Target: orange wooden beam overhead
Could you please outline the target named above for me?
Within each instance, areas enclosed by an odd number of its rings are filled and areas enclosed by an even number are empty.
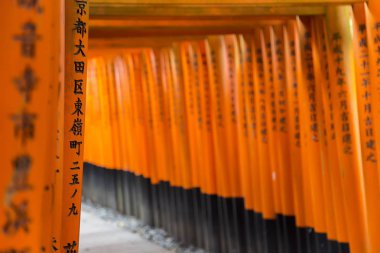
[[[120,50],[126,49],[130,50],[134,48],[138,49],[145,48],[157,48],[170,47],[174,43],[182,41],[197,41],[208,38],[205,36],[155,36],[148,39],[146,37],[124,38],[102,38],[92,39],[89,45],[90,49],[91,56],[95,56],[101,54],[105,52],[113,54],[113,52],[120,53]]]
[[[214,16],[257,16],[280,15],[316,15],[325,14],[325,6],[328,4],[351,4],[355,3],[366,2],[366,0],[210,0],[206,1],[202,0],[92,0],[90,9],[91,9],[91,19],[102,19],[107,18],[118,19],[132,17],[170,17],[186,16],[191,17]]]
[[[131,17],[176,17],[180,16],[193,17],[207,17],[230,16],[234,17],[239,16],[260,16],[283,15],[293,16],[296,15],[321,15],[325,13],[325,6],[321,5],[307,6],[299,6],[295,7],[283,6],[276,7],[245,5],[194,5],[187,5],[183,4],[179,5],[163,5],[151,4],[147,5],[141,4],[117,4],[111,5],[104,3],[95,3],[91,5],[91,19],[121,19]]]
[[[298,5],[321,4],[345,4],[361,2],[368,2],[364,0],[91,0],[92,3],[105,3],[110,5],[119,3],[128,4],[156,4],[171,5],[176,4],[207,5],[230,4],[244,5],[265,6],[271,6],[275,7],[281,5],[292,5],[296,4]]]
[[[290,19],[287,17],[276,17],[275,19],[254,17],[244,17],[236,19],[236,18],[227,17],[225,18],[201,18],[197,19],[185,18],[178,18],[174,20],[170,18],[158,19],[138,19],[116,20],[92,20],[90,34],[91,38],[139,37],[154,36],[175,36],[221,34],[234,33],[243,33],[252,32],[253,28],[270,25],[280,25]]]
[[[208,18],[197,18],[197,19],[185,17],[180,17],[175,19],[171,18],[137,18],[118,20],[91,20],[91,27],[96,29],[101,28],[107,28],[111,27],[115,28],[136,27],[140,28],[143,27],[155,27],[159,28],[164,27],[196,27],[200,28],[206,26],[212,26],[234,27],[238,26],[243,27],[251,27],[259,25],[276,24],[281,24],[285,21],[289,20],[290,17],[286,16],[276,16],[275,18],[267,17],[239,17],[238,19],[234,17]]]

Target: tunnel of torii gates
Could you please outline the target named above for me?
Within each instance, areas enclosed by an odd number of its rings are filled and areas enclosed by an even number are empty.
[[[379,163],[380,151],[377,147],[380,135],[380,0],[346,0],[56,0],[0,0],[0,61],[0,253],[78,252],[81,204],[82,198],[140,219],[146,224],[164,229],[183,245],[193,245],[213,253],[380,253],[380,196]]]

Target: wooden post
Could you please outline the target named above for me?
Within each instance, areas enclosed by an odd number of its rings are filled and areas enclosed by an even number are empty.
[[[64,91],[64,103],[63,152],[62,156],[63,162],[62,208],[62,224],[61,233],[60,250],[64,252],[70,252],[77,251],[79,246],[79,233],[80,219],[83,163],[84,143],[83,139],[84,135],[85,109],[85,102],[86,86],[88,38],[88,22],[89,12],[87,0],[69,0],[65,2],[65,68]]]
[[[44,251],[50,246],[51,225],[53,216],[49,212],[52,202],[50,197],[52,192],[51,177],[54,166],[55,144],[54,134],[56,118],[54,114],[56,107],[56,93],[58,85],[58,66],[60,57],[56,52],[59,47],[59,36],[58,32],[60,26],[59,1],[39,0],[41,1],[1,1],[0,6],[4,13],[0,18],[4,27],[0,32],[0,79],[1,83],[0,102],[0,137],[2,146],[0,156],[0,166],[2,174],[0,182],[0,252],[21,252],[36,253]]]
[[[334,201],[331,186],[331,169],[329,166],[328,161],[327,128],[331,126],[326,124],[326,119],[327,113],[324,108],[323,98],[323,94],[321,91],[321,86],[326,84],[328,80],[327,71],[327,63],[325,55],[325,46],[322,38],[325,36],[323,27],[319,24],[324,20],[321,18],[312,19],[311,29],[312,45],[312,56],[313,60],[315,84],[316,110],[319,116],[318,131],[317,131],[320,144],[321,160],[320,171],[321,181],[322,185],[319,188],[323,187],[324,206],[325,206],[324,210],[320,209],[320,210],[325,212],[326,220],[326,226],[327,238],[329,239],[328,243],[337,242],[336,229],[336,218],[335,220],[336,201]],[[324,247],[329,247],[326,243]]]
[[[290,151],[293,155],[291,157],[291,173],[294,175],[292,179],[293,194],[295,206],[294,204],[296,219],[296,224],[299,228],[303,228],[307,227],[305,201],[302,176],[303,172],[301,152],[300,133],[300,126],[298,86],[296,75],[296,51],[295,47],[296,31],[296,22],[292,21],[284,28],[284,56],[285,60],[286,82],[288,102],[289,134]]]
[[[344,204],[346,209],[348,234],[350,245],[350,249],[352,253],[365,253],[369,252],[368,231],[368,225],[367,221],[363,174],[361,160],[361,155],[359,141],[359,131],[357,123],[358,116],[355,93],[355,73],[352,30],[347,21],[351,19],[352,15],[352,10],[350,6],[342,6],[340,7],[329,7],[327,16],[328,46],[328,57],[330,80],[332,91],[332,103],[334,110],[334,121],[337,141],[340,177],[342,178],[342,183],[344,194]]]
[[[359,119],[358,121],[360,130],[360,140],[362,156],[362,161],[368,217],[368,222],[370,246],[369,252],[380,252],[380,241],[376,239],[380,233],[380,216],[378,212],[380,203],[378,200],[380,197],[378,163],[379,158],[376,153],[378,140],[379,136],[374,135],[374,128],[376,115],[375,111],[368,110],[368,105],[373,107],[373,109],[378,108],[378,100],[376,104],[373,94],[376,89],[376,85],[372,81],[371,76],[377,76],[376,72],[370,69],[368,44],[369,46],[366,19],[366,4],[355,4],[353,8],[354,17],[353,21],[354,35],[354,50],[355,60],[356,82],[356,97],[358,105]],[[371,55],[377,50],[371,42]]]

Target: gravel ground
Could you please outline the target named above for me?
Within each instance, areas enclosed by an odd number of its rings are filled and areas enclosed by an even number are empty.
[[[127,230],[133,233],[139,234],[142,237],[172,252],[179,253],[207,253],[206,251],[191,246],[186,248],[182,246],[174,239],[163,229],[155,228],[142,223],[141,221],[133,217],[123,215],[109,208],[106,208],[95,204],[88,201],[83,200],[82,205],[82,209],[87,212],[92,213],[96,213],[97,216],[104,220],[115,224],[119,227]]]

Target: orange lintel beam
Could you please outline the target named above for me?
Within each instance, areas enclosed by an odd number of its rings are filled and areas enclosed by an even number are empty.
[[[218,18],[203,18],[197,19],[183,18],[179,18],[175,20],[169,18],[159,19],[144,19],[110,20],[93,20],[91,24],[91,29],[90,34],[91,38],[108,37],[121,37],[161,35],[165,36],[174,35],[187,35],[218,34],[222,33],[239,32],[243,33],[251,30],[256,27],[271,25],[280,25],[290,19],[283,16],[274,18],[244,17],[239,18],[239,19],[228,17],[222,19]]]
[[[290,5],[297,4],[301,5],[316,4],[342,4],[362,2],[368,2],[364,0],[208,0],[207,2],[203,0],[92,0],[91,3],[94,4],[99,3],[103,3],[111,5],[116,3],[131,4],[154,4],[171,5],[175,4],[180,5],[186,4],[191,5],[222,5],[231,4],[242,5],[265,6],[274,7],[284,5]]]
[[[210,0],[206,1],[202,0],[91,0],[91,19],[116,18],[127,18],[132,16],[159,17],[167,17],[172,16],[176,17],[191,16],[195,17],[210,16],[246,16],[279,15],[318,15],[325,14],[325,7],[332,4],[341,5],[367,2],[367,0]]]
[[[191,27],[184,29],[180,29],[176,27],[159,28],[151,27],[142,28],[136,27],[120,29],[111,28],[107,29],[92,29],[90,32],[90,37],[93,39],[106,38],[141,37],[164,36],[193,36],[229,34],[234,33],[241,34],[252,33],[255,27],[212,27],[206,26],[201,28],[199,27]]]
[[[291,5],[269,6],[261,6],[250,4],[220,4],[216,5],[202,4],[170,4],[127,4],[121,3],[109,4],[102,2],[94,2],[90,8],[90,17],[92,20],[101,19],[121,19],[133,17],[213,17],[228,16],[232,17],[241,16],[271,16],[276,15],[280,16],[309,15],[320,15],[325,14],[325,5],[318,4],[306,5],[301,5],[297,4],[292,7]]]
[[[157,48],[168,47],[172,45],[173,43],[183,41],[185,40],[190,41],[199,41],[206,38],[206,36],[162,36],[158,37],[149,37],[149,39],[146,37],[124,38],[104,38],[92,39],[90,45],[91,55],[97,50],[103,50],[107,47],[107,50],[115,50],[119,51],[124,48],[151,48],[149,47]]]
[[[197,19],[186,17],[174,18],[132,18],[120,20],[91,20],[91,29],[100,29],[115,28],[122,29],[134,27],[136,28],[155,27],[159,28],[174,27],[182,28],[195,27],[252,27],[264,25],[273,25],[282,24],[286,21],[289,20],[289,16],[263,17],[239,17],[238,19],[234,17],[217,17],[206,18],[202,17]]]

